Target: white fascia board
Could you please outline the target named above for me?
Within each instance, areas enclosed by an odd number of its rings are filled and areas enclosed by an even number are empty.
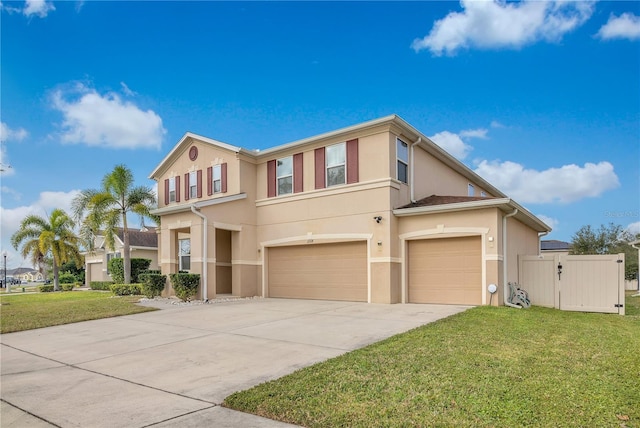
[[[231,202],[239,200],[246,199],[247,197],[246,193],[241,193],[234,195],[201,201],[190,204],[186,204],[174,206],[170,206],[156,209],[150,211],[151,214],[160,216],[165,215],[183,212],[191,211],[191,205],[198,209],[205,207],[210,206]]]
[[[186,132],[183,136],[173,148],[162,160],[151,173],[148,178],[151,179],[155,179],[155,177],[164,164],[174,155],[188,138],[194,139],[237,153],[242,152],[250,154],[254,152],[250,152],[240,147],[235,146],[222,142],[190,132]]]

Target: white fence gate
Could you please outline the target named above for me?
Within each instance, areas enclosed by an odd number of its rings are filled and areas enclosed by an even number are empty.
[[[610,255],[559,255],[526,256],[519,256],[519,281],[520,287],[526,290],[533,305],[551,307],[563,310],[573,311],[615,313],[624,315],[625,311],[624,306],[624,254]]]

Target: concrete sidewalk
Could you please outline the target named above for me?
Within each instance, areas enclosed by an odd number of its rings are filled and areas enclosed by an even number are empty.
[[[465,306],[433,305],[381,305],[361,303],[276,299],[255,299],[232,302],[193,306],[170,306],[160,311],[1,335],[1,427],[145,427],[149,426],[170,427],[281,427],[289,425],[219,407],[220,403],[231,393],[277,378],[299,369],[464,310]]]

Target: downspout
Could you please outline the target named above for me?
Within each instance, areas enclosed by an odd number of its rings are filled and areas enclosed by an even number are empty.
[[[508,214],[503,217],[502,231],[503,239],[503,280],[504,304],[507,306],[521,309],[521,306],[509,303],[507,298],[508,294],[508,282],[507,275],[508,271],[507,266],[508,266],[507,239],[507,218],[514,216],[518,213],[517,207],[512,213]]]
[[[198,211],[196,209],[194,205],[190,206],[192,212],[203,220],[203,246],[202,250],[203,262],[203,269],[202,271],[203,287],[202,291],[203,295],[203,301],[208,302],[208,281],[207,283],[208,277],[207,273],[208,271],[208,254],[207,252],[208,244],[207,240],[208,236],[208,221],[207,217]]]
[[[415,203],[417,201],[415,200],[414,183],[415,176],[414,167],[415,163],[414,158],[414,146],[420,143],[421,141],[421,137],[419,137],[418,140],[413,143],[410,147],[410,163],[411,161],[410,170],[410,199],[411,203]]]
[[[540,238],[544,237],[545,236],[549,233],[549,231],[545,231],[543,232],[539,232],[538,235],[538,246],[539,244],[538,252],[538,256],[541,256],[541,242]]]
[[[636,279],[638,283],[638,288],[639,293],[633,296],[637,296],[640,295],[640,273],[637,273],[637,277]],[[637,241],[634,243],[629,244],[638,251],[639,261],[640,259],[640,247],[638,247],[634,244],[636,243],[640,243]]]

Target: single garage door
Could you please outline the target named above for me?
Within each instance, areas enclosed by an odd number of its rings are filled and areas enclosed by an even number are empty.
[[[409,281],[408,300],[413,303],[430,303],[476,305],[481,304],[482,295],[481,244],[480,237],[458,237],[450,238],[409,241],[408,248]]]
[[[105,281],[104,276],[107,274],[103,272],[102,267],[102,263],[91,263],[93,264],[89,264],[90,270],[90,280],[93,281]]]
[[[334,300],[355,301],[367,302],[367,249],[366,242],[350,242],[346,243],[316,244],[281,247],[273,247],[268,249],[268,276],[269,297]]]

